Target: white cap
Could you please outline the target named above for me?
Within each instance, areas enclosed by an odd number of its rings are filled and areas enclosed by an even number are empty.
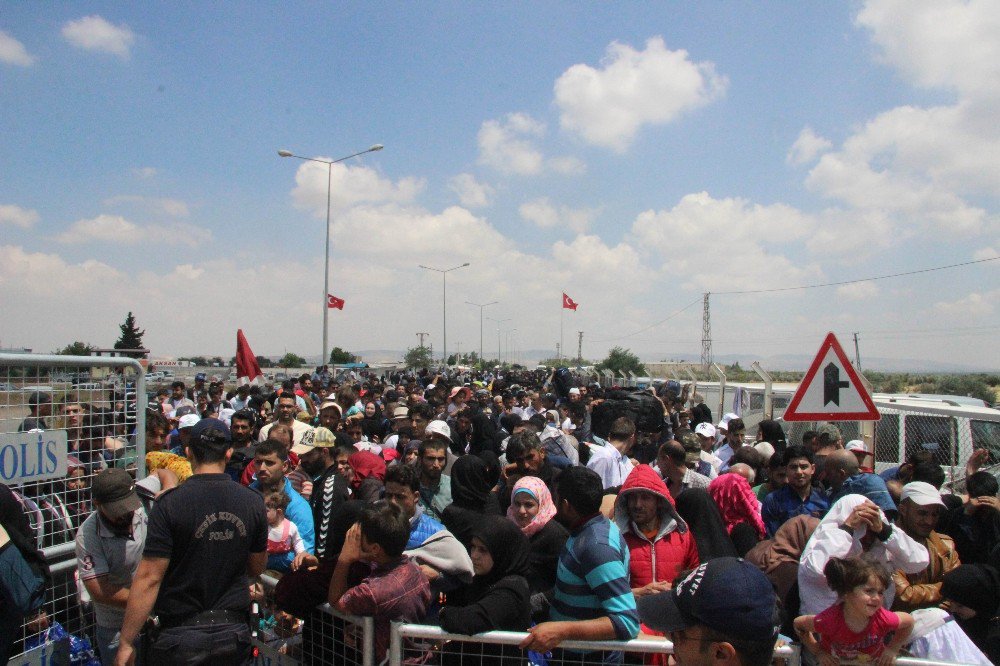
[[[718,424],[718,428],[724,430],[728,430],[728,424],[730,421],[740,417],[734,413],[726,413],[722,418]]]
[[[182,429],[192,427],[200,421],[199,415],[193,414],[187,414],[179,418],[178,429]]]
[[[695,434],[708,438],[714,438],[717,433],[716,427],[710,423],[706,422],[702,422],[697,425],[694,430]]]
[[[764,456],[765,460],[769,460],[771,456],[775,454],[775,450],[772,444],[766,441],[761,441],[754,444],[754,449],[756,450]]]
[[[436,387],[436,385],[432,383],[427,385],[426,390],[434,390]]]
[[[904,485],[901,492],[901,501],[909,499],[915,503],[922,506],[935,505],[946,506],[942,499],[939,491],[933,486],[926,482],[916,481]]]
[[[865,444],[862,440],[851,440],[845,445],[845,449],[852,452],[869,453]]]
[[[450,440],[451,438],[451,433],[450,428],[446,422],[441,420],[436,420],[429,422],[425,429],[424,434],[429,435],[436,434]]]
[[[568,393],[571,395],[580,395],[580,389],[576,387],[573,387],[569,389]]]

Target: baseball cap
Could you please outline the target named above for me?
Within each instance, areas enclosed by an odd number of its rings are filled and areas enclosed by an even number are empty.
[[[207,377],[206,373],[200,372],[195,375],[195,381],[204,381]]]
[[[189,405],[183,405],[176,409],[174,415],[178,418],[191,414],[196,414],[196,410],[193,406]]]
[[[939,491],[932,485],[926,482],[916,481],[904,485],[901,492],[901,501],[909,499],[915,503],[922,506],[937,505],[946,506],[942,499]]]
[[[404,419],[408,417],[409,411],[407,407],[403,406],[399,406],[393,409],[393,420],[400,419]]]
[[[737,414],[733,413],[726,413],[722,418],[719,423],[717,429],[728,430],[728,425],[730,421],[734,419],[739,418]]]
[[[695,434],[710,438],[714,438],[717,433],[717,428],[710,423],[704,422],[697,425],[694,430]]]
[[[335,446],[335,439],[332,432],[326,428],[314,428],[304,432],[299,442],[291,447],[291,451],[297,455],[305,454],[311,451],[315,447],[321,445],[316,442],[317,436],[322,436],[325,442],[329,439],[329,443],[324,443],[322,446],[327,447]],[[319,430],[323,430],[324,434],[320,435]]]
[[[92,499],[101,506],[105,514],[113,520],[119,519],[141,507],[141,501],[135,490],[135,484],[131,476],[125,469],[117,468],[110,468],[103,471],[94,478],[91,488]]]
[[[856,440],[851,440],[844,446],[847,451],[863,453],[868,453],[865,443],[861,440],[854,439]]]
[[[202,420],[195,414],[186,414],[181,416],[179,420],[178,429],[191,428],[197,424]]]
[[[637,604],[641,622],[658,631],[671,632],[701,625],[734,639],[756,642],[774,641],[777,637],[779,621],[776,596],[770,581],[759,569],[742,558],[720,557],[702,564],[674,584],[673,590],[640,598]]]
[[[424,434],[429,435],[436,434],[447,439],[451,439],[451,433],[450,428],[446,422],[439,420],[436,420],[429,422],[425,429]]]
[[[434,390],[436,387],[436,385],[432,383],[427,385],[426,390],[431,391],[429,390]]]
[[[229,428],[222,420],[215,418],[206,418],[198,421],[193,428],[191,435],[193,437],[200,437],[210,429],[215,430],[223,434],[226,442],[231,442],[231,436]]]

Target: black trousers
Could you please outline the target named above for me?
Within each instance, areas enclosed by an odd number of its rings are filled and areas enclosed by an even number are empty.
[[[252,657],[250,628],[246,623],[206,626],[178,626],[163,630],[149,643],[145,664],[149,666],[193,666],[201,664],[209,664],[221,666],[237,666],[249,663]]]

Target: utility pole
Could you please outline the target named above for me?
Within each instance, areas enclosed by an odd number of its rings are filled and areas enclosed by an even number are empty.
[[[855,348],[855,363],[857,370],[861,370],[860,356],[859,351],[859,333],[854,331],[853,335]]]
[[[710,292],[705,292],[703,298],[703,321],[702,340],[701,363],[703,370],[707,372],[713,361],[712,354],[712,347],[709,300]]]
[[[557,354],[557,359],[561,360],[561,344],[557,342],[556,344]]]
[[[578,347],[577,362],[582,364],[582,343],[584,331],[578,331]]]
[[[424,349],[424,338],[425,336],[429,336],[429,333],[425,332],[417,332],[416,335],[419,336],[420,340],[420,347]]]

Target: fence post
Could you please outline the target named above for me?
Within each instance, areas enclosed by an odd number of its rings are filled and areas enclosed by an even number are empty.
[[[711,363],[710,370],[719,377],[719,420],[726,413],[725,406],[726,375],[720,366],[716,363]]]
[[[390,623],[390,637],[388,651],[389,666],[401,666],[403,658],[402,651],[403,653],[402,637],[400,631],[401,622],[394,621]]]
[[[772,377],[762,367],[758,361],[754,361],[750,367],[760,376],[764,383],[765,389],[764,402],[763,406],[764,414],[766,419],[773,419],[773,404]]]
[[[370,616],[365,616],[362,623],[363,629],[363,643],[362,666],[375,666],[374,628],[374,617]]]

